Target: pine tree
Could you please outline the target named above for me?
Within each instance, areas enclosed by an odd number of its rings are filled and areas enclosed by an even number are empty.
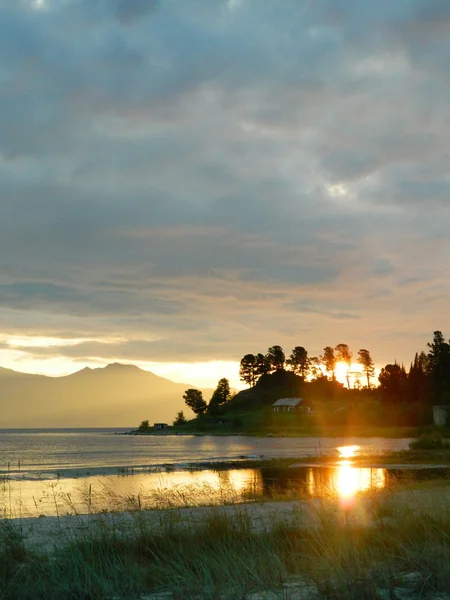
[[[329,376],[334,380],[335,378],[336,358],[333,347],[325,347],[323,353],[320,357],[321,362]]]
[[[293,372],[299,375],[304,379],[308,376],[310,368],[310,363],[307,351],[304,347],[300,346],[295,346],[287,362]]]
[[[223,378],[218,381],[218,384],[212,396],[208,406],[208,413],[215,414],[221,410],[227,403],[230,400],[231,396],[230,388],[228,379]]]
[[[374,376],[375,372],[374,363],[372,359],[369,351],[365,349],[360,349],[358,352],[358,362],[363,368],[363,372],[366,376],[367,380],[367,386],[370,390],[370,379]]]
[[[239,372],[240,380],[244,382],[251,387],[253,387],[257,380],[257,359],[255,355],[251,354],[247,354],[240,360],[240,368]]]
[[[428,344],[429,350],[427,357],[427,371],[430,378],[434,399],[434,401],[438,403],[446,401],[446,397],[450,391],[450,345],[445,340],[441,331],[434,331],[433,342]]]
[[[281,346],[276,345],[269,348],[266,357],[268,362],[270,366],[270,372],[281,370],[285,368],[286,359],[285,358],[285,354]]]

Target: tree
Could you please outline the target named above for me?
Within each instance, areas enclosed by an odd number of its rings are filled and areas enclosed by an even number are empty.
[[[186,424],[187,422],[187,420],[184,415],[183,411],[179,411],[174,421],[173,422],[173,426],[181,426]]]
[[[139,426],[138,431],[146,431],[151,428],[150,427],[149,420],[143,420]]]
[[[185,400],[185,404],[197,415],[203,414],[207,407],[207,405],[204,399],[201,391],[196,389],[189,389],[184,392],[183,399]]]
[[[310,363],[307,351],[304,347],[296,346],[292,351],[287,363],[291,368],[294,373],[300,375],[304,380],[308,376],[310,368]]]
[[[230,388],[228,379],[223,378],[218,381],[218,384],[212,396],[208,406],[208,412],[212,414],[216,412],[226,404],[230,400],[231,396]]]
[[[361,373],[358,371],[357,371],[353,373],[354,381],[354,389],[359,390],[360,390],[362,386],[361,383]]]
[[[256,357],[255,370],[255,374],[257,378],[270,372],[270,364],[267,358],[264,354],[260,353],[257,353],[255,359]]]
[[[408,395],[411,402],[418,402],[425,404],[429,398],[429,378],[427,374],[428,364],[428,360],[427,356],[423,351],[420,354],[416,353],[408,374]]]
[[[325,370],[332,379],[336,379],[335,378],[336,356],[332,347],[325,347],[323,353],[320,357],[321,362],[324,366]]]
[[[353,355],[349,348],[347,344],[340,343],[335,348],[336,356],[336,360],[342,362],[346,364],[346,376],[347,386],[350,390],[350,372],[352,361]]]
[[[246,354],[240,362],[240,368],[239,372],[240,380],[244,382],[251,387],[255,385],[257,378],[257,359],[255,355],[251,354]]]
[[[268,364],[270,365],[270,372],[282,370],[285,368],[285,361],[286,363],[285,355],[283,350],[280,346],[276,345],[269,348],[266,356]]]
[[[319,357],[312,357],[309,359],[310,367],[310,372],[314,381],[324,375],[321,369],[321,361]]]
[[[367,386],[370,390],[370,378],[374,376],[375,372],[374,363],[372,359],[369,351],[365,349],[360,349],[358,352],[358,357],[357,362],[361,365],[363,369],[363,373],[364,373],[367,379]]]
[[[434,331],[433,343],[428,343],[429,351],[427,357],[427,372],[429,376],[435,402],[441,402],[442,397],[446,395],[446,392],[450,391],[450,346],[445,340],[441,331]]]
[[[403,401],[407,399],[407,383],[408,377],[405,369],[403,365],[401,366],[395,362],[394,364],[388,364],[382,368],[379,377],[380,388],[382,393],[383,399],[390,402]]]

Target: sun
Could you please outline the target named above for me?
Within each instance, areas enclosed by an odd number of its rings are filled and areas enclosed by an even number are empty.
[[[353,363],[349,366],[344,361],[337,361],[335,369],[335,374],[336,380],[342,384],[347,387],[349,382],[351,388],[355,386],[355,374],[362,374],[362,366],[357,363]]]

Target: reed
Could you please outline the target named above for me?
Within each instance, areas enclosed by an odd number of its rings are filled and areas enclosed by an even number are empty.
[[[34,550],[27,545],[26,537],[17,520],[0,520],[0,597],[5,600],[94,600],[144,598],[227,600],[292,599],[375,600],[434,596],[445,599],[450,587],[450,511],[446,487],[427,490],[395,489],[364,496],[354,509],[341,510],[337,501],[327,498],[298,502],[293,510],[280,510],[287,505],[281,501],[275,505],[280,508],[262,520],[245,506],[198,508],[195,519],[188,519],[184,510],[154,511],[158,518],[149,521],[147,511],[138,509],[129,514],[128,528],[122,528],[119,520],[110,520],[94,515],[87,517],[89,526],[69,534],[62,528],[51,549]],[[254,504],[262,515],[266,505]]]

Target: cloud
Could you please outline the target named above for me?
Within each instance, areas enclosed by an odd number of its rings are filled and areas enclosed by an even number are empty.
[[[180,361],[215,359],[238,360],[244,352],[262,350],[282,337],[284,345],[309,345],[312,353],[338,341],[371,348],[378,360],[407,359],[424,344],[423,333],[445,325],[448,272],[448,128],[449,64],[448,11],[442,3],[406,0],[376,4],[339,0],[300,4],[291,0],[275,5],[247,0],[230,10],[226,2],[74,1],[48,0],[45,10],[33,10],[30,3],[4,1],[0,3],[0,300],[0,326],[11,335],[31,334],[80,338],[112,336],[125,340],[114,347],[92,342],[44,351],[81,359],[99,354],[126,359]],[[418,331],[413,348],[410,331]]]
[[[129,23],[136,19],[146,15],[156,10],[159,4],[158,0],[118,0],[116,10],[116,14],[119,20],[124,23]]]

